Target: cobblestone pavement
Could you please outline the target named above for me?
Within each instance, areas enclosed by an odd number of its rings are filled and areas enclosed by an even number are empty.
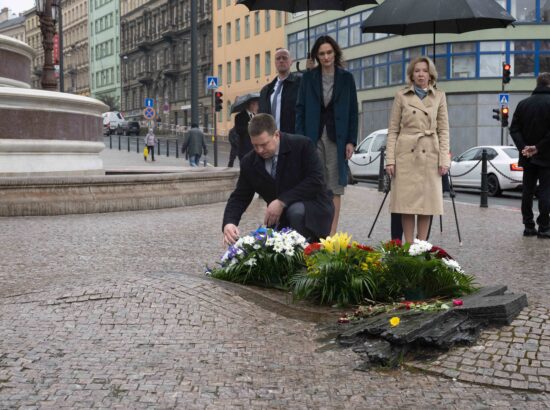
[[[5,253],[0,272],[0,408],[381,408],[397,408],[427,406],[438,408],[550,408],[548,389],[548,312],[546,308],[549,274],[547,261],[550,241],[521,237],[520,212],[512,209],[485,209],[457,204],[464,244],[459,247],[447,202],[444,235],[435,234],[431,241],[447,249],[467,270],[476,274],[481,284],[505,283],[515,292],[526,292],[531,306],[510,326],[486,331],[476,346],[453,350],[432,362],[409,365],[426,367],[428,372],[403,370],[359,372],[353,370],[359,359],[351,350],[325,349],[327,335],[314,323],[287,318],[247,300],[234,291],[202,276],[205,263],[213,263],[222,252],[220,226],[223,204],[153,211],[48,217],[0,218],[0,243]],[[344,201],[341,228],[359,239],[365,238],[383,195],[369,189],[350,187]],[[242,222],[243,231],[255,228],[264,206],[256,200]],[[387,239],[390,218],[384,212],[374,231],[372,243]],[[499,383],[506,387],[486,386]]]

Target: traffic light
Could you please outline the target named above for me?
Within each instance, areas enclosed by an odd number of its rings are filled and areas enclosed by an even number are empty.
[[[222,96],[223,98],[223,93],[219,91],[218,91],[216,92],[215,93],[215,111],[218,112],[222,111],[223,107],[223,101]]]
[[[500,111],[501,119],[501,126],[503,127],[507,127],[508,125],[509,112],[509,108],[506,106],[502,106]]]
[[[503,63],[503,65],[502,80],[503,84],[508,84],[511,80],[511,65],[508,63]]]
[[[492,118],[493,118],[498,121],[500,122],[500,109],[494,109],[492,110],[494,114],[493,114]]]

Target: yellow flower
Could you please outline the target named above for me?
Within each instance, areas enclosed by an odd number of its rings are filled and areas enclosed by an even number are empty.
[[[334,236],[325,238],[320,240],[325,250],[330,253],[339,253],[342,251],[346,251],[351,241],[351,236],[346,233],[338,232]]]
[[[392,317],[390,320],[390,325],[393,327],[398,326],[400,322],[400,318],[398,317]]]

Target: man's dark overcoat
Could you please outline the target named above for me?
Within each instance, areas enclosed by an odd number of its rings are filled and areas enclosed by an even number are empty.
[[[329,235],[334,211],[332,198],[326,188],[323,176],[323,172],[316,148],[310,139],[303,136],[281,133],[277,170],[275,180],[266,172],[264,160],[254,151],[250,152],[241,160],[240,173],[236,188],[230,197],[225,209],[222,228],[229,223],[238,225],[243,214],[252,200],[256,192],[268,203],[278,199],[285,203],[287,207],[296,202],[303,202],[305,207],[305,227],[319,237],[325,237]]]
[[[283,87],[281,93],[280,131],[292,134],[296,133],[295,132],[296,104],[300,84],[301,76],[291,72],[288,77],[283,82]],[[263,113],[272,114],[271,109],[271,97],[277,84],[278,76],[273,81],[263,87],[260,94],[259,107],[259,113]]]
[[[250,120],[250,116],[247,110],[243,110],[235,116],[235,130],[239,136],[238,145],[238,154],[239,162],[249,152],[253,150],[248,130],[248,124]]]

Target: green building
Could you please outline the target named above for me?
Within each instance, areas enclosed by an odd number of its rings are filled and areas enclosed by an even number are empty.
[[[451,152],[458,154],[472,146],[489,144],[499,145],[501,141],[501,123],[493,119],[492,109],[499,108],[499,95],[502,91],[502,63],[511,63],[512,81],[505,87],[510,96],[510,122],[516,105],[535,89],[536,77],[539,73],[550,71],[550,0],[497,0],[517,20],[514,27],[478,31],[461,34],[436,34],[436,64],[439,76],[438,87],[447,93],[451,138]],[[311,14],[310,45],[321,35],[331,35],[342,48],[347,69],[354,74],[357,86],[360,114],[360,140],[377,129],[387,128],[393,97],[398,89],[406,85],[405,73],[408,62],[413,58],[422,55],[432,56],[433,34],[404,36],[380,34],[361,33],[360,24],[370,15],[372,6],[352,8],[345,12],[317,12]],[[294,58],[300,62],[300,67],[305,69],[306,43],[306,24],[305,13],[290,14],[286,28],[287,46]],[[511,143],[507,128],[503,128],[503,144]]]
[[[113,102],[116,109],[121,109],[121,76],[120,39],[120,13],[119,0],[89,0],[89,30],[90,52],[90,77],[91,92],[92,96],[101,100]]]

